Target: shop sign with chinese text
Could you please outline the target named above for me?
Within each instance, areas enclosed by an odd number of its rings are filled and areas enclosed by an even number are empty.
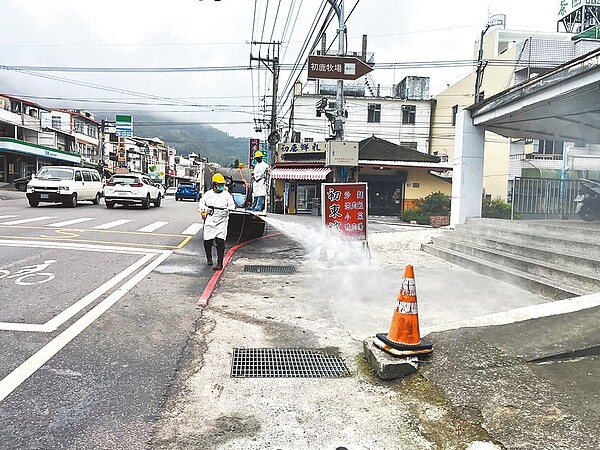
[[[348,240],[367,241],[367,183],[324,183],[321,185],[322,203],[322,215],[325,225],[329,230],[340,233],[343,239]]]

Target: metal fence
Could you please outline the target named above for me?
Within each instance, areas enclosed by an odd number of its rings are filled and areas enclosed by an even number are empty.
[[[553,179],[516,177],[514,180],[511,199],[512,203],[512,218],[533,219],[540,219],[565,218],[571,215],[575,215],[575,205],[574,201],[579,191],[579,180],[567,180]]]

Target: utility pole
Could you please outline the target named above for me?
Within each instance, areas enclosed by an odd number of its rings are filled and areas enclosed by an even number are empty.
[[[251,61],[258,61],[264,64],[272,74],[272,98],[270,124],[270,133],[268,137],[269,147],[269,162],[273,163],[276,146],[280,139],[279,133],[277,130],[277,94],[279,75],[279,48],[280,42],[260,42],[254,41],[252,45],[268,45],[272,46],[272,57],[267,56],[266,58],[260,57],[262,56],[254,57],[251,53],[250,58]]]
[[[483,60],[483,41],[485,33],[487,32],[491,25],[489,22],[481,33],[476,72],[476,76],[474,98],[474,103],[480,102],[480,92],[483,76],[483,72],[487,64]]]
[[[254,57],[250,54],[250,61],[259,61],[259,63],[263,63],[272,74],[272,99],[270,125],[270,132],[267,140],[269,144],[269,163],[273,165],[277,144],[280,140],[280,135],[277,129],[277,95],[279,75],[279,50],[280,42],[260,42],[254,41],[252,45],[267,45],[272,46],[272,57],[262,58],[259,53],[259,57]],[[274,202],[268,200],[269,212],[272,212],[273,204]],[[267,194],[272,198],[271,191]]]
[[[343,92],[343,80],[337,80],[336,105],[336,116],[333,125],[333,129],[335,136],[335,140],[343,140],[344,130],[343,128],[345,119],[344,101]],[[345,35],[344,12],[344,5],[343,0],[340,0],[339,5],[337,4],[337,0],[328,0],[338,17],[339,22],[338,47],[338,56],[342,57],[345,56]]]

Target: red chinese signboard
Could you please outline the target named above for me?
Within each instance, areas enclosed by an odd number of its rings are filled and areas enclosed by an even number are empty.
[[[367,183],[324,183],[321,185],[322,193],[322,216],[326,227],[332,231],[340,233],[342,239],[365,241],[367,240]]]
[[[260,140],[258,139],[254,139],[254,138],[249,140],[249,159],[248,166],[252,168],[253,166],[254,168],[254,155],[256,151],[260,150]]]

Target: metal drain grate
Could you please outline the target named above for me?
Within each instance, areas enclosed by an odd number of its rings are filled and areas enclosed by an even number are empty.
[[[262,348],[234,348],[231,369],[231,377],[236,378],[338,378],[352,376],[344,362],[339,356],[328,354],[321,350],[311,349],[284,349]]]
[[[295,266],[282,266],[260,265],[244,265],[244,272],[265,273],[270,273],[289,274],[297,272]]]

